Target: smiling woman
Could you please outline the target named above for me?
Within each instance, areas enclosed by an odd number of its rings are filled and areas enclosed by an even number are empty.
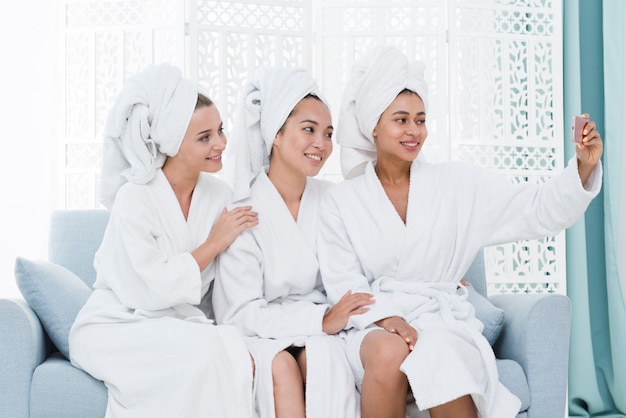
[[[57,3],[44,0],[35,0],[30,2],[10,1],[0,3],[0,48],[4,62],[0,79],[2,127],[3,158],[0,164],[0,191],[2,198],[2,215],[0,219],[0,297],[20,297],[15,283],[13,270],[16,256],[46,259],[48,219],[53,203],[54,175],[56,151],[56,85],[56,17]]]

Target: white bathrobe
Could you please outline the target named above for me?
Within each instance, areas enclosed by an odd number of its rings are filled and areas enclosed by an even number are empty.
[[[207,238],[216,218],[229,201],[231,193],[227,185],[210,174],[202,174],[195,188],[186,221],[172,189],[160,168],[154,179],[145,185],[125,183],[118,192],[104,237],[95,259],[97,277],[92,295],[77,316],[69,340],[72,363],[104,382],[109,391],[106,418],[164,417],[234,417],[248,418],[253,414],[252,375],[251,361],[242,335],[232,326],[215,326],[195,305],[200,303],[214,276],[214,263],[201,272],[191,253]]]
[[[359,354],[360,345],[366,333],[376,328],[374,322],[391,316],[400,316],[418,330],[418,342],[400,368],[407,376],[418,407],[423,411],[471,393],[481,418],[499,418],[516,417],[521,403],[499,382],[493,352],[481,333],[482,325],[474,316],[474,310],[464,297],[456,294],[456,288],[480,248],[522,239],[530,239],[552,235],[569,226],[582,214],[601,186],[601,166],[597,167],[588,181],[587,190],[581,185],[575,157],[564,172],[542,185],[513,185],[509,180],[490,171],[457,163],[429,164],[418,160],[412,163],[406,225],[400,218],[381,185],[370,161],[363,175],[339,184],[330,189],[322,203],[318,251],[322,276],[329,300],[334,303],[348,290],[374,293],[376,302],[367,313],[352,317],[348,325],[347,353],[358,383],[362,383],[363,369]]]
[[[316,243],[321,195],[331,183],[309,178],[302,197],[296,223],[278,192],[265,173],[261,171],[252,186],[249,198],[238,201],[237,205],[250,204],[259,214],[258,226],[241,234],[219,258],[213,300],[217,323],[235,324],[248,338],[249,349],[255,360],[257,383],[258,414],[262,418],[275,417],[271,365],[277,353],[290,346],[306,346],[307,364],[306,399],[307,418],[347,417],[355,417],[357,409],[355,382],[345,355],[344,341],[338,336],[328,336],[322,330],[322,319],[329,307],[322,286],[316,252]]]

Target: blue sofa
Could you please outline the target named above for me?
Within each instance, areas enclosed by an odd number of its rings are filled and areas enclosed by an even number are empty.
[[[104,417],[108,392],[103,384],[70,364],[63,352],[68,350],[66,336],[73,317],[86,298],[95,279],[93,257],[102,237],[108,218],[108,212],[101,210],[54,211],[51,218],[49,240],[49,262],[16,261],[16,277],[26,300],[0,299],[0,417],[15,418],[29,417],[38,418],[89,418]],[[552,294],[497,295],[489,298],[493,305],[485,308],[503,312],[503,325],[494,346],[502,382],[523,401],[518,418],[562,418],[565,412],[570,320],[570,303],[568,297]],[[481,253],[465,276],[478,293],[484,295],[486,291],[483,257]],[[65,288],[65,281],[79,280],[79,286]],[[478,317],[483,308],[476,306]]]

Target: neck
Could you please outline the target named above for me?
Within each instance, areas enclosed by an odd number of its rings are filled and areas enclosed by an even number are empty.
[[[275,187],[283,199],[288,204],[300,201],[306,185],[306,176],[291,172],[275,164],[270,164],[270,167],[268,171],[268,177]]]
[[[409,181],[410,177],[410,173],[411,161],[403,161],[399,163],[397,161],[391,162],[392,161],[378,160],[375,165],[375,171],[380,181],[387,184],[401,184]]]
[[[199,177],[199,173],[187,173],[182,170],[178,170],[174,165],[170,164],[166,160],[166,164],[163,166],[162,171],[170,184],[175,194],[179,200],[189,200],[197,183]]]

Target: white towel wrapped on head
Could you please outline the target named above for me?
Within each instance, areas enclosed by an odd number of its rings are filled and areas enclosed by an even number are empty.
[[[319,89],[316,82],[305,68],[268,67],[258,70],[252,78],[242,86],[235,114],[235,125],[226,151],[227,159],[224,169],[224,179],[233,187],[235,201],[248,196],[251,182],[260,171],[268,167],[273,142],[278,132],[301,99],[310,94],[317,96],[328,106]]]
[[[428,89],[424,77],[424,63],[420,61],[409,62],[405,54],[394,47],[383,46],[372,49],[356,62],[343,94],[336,133],[337,141],[341,146],[341,161],[342,171],[345,178],[350,178],[362,173],[366,162],[376,159],[376,151],[373,135],[373,131],[381,115],[401,91],[408,89],[418,94],[427,108],[427,97]]]
[[[99,198],[105,207],[111,208],[118,190],[127,181],[143,185],[154,178],[157,169],[162,167],[167,156],[173,156],[177,154],[195,108],[199,91],[198,87],[188,79],[183,78],[179,69],[168,64],[152,65],[127,81],[109,113],[104,129],[103,156]]]

